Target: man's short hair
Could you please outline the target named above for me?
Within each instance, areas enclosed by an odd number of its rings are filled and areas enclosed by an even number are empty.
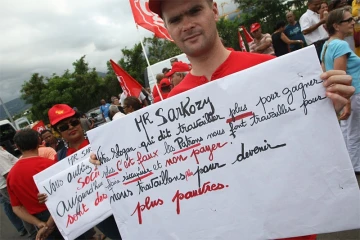
[[[115,113],[119,112],[119,110],[117,106],[115,105],[110,105],[109,110],[109,112]]]
[[[24,151],[35,150],[38,148],[39,142],[39,134],[36,130],[30,129],[24,129],[17,132],[14,137],[14,141],[16,145],[22,152]]]
[[[52,135],[52,132],[48,129],[46,129],[40,132],[40,134],[41,136],[47,132],[51,133]]]

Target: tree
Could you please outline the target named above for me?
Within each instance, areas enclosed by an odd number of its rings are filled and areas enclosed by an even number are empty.
[[[123,48],[121,51],[123,55],[119,62],[120,66],[142,85],[144,85],[144,70],[147,66],[147,64],[144,55],[143,57],[143,52],[142,47],[140,43],[137,44],[136,43],[132,49]]]
[[[272,33],[274,32],[274,28],[277,22],[281,20],[286,21],[286,13],[290,8],[291,6],[297,9],[304,10],[306,0],[294,0],[290,1],[284,0],[266,0],[268,1],[260,0],[234,0],[235,3],[237,3],[242,12],[241,14],[242,18],[242,25],[249,27],[252,23],[257,22],[261,23],[263,32]]]
[[[181,54],[182,52],[176,45],[175,43],[167,40],[157,38],[154,36],[151,38],[146,38],[144,39],[144,43],[148,50],[147,54],[149,59],[150,64],[153,64],[159,62],[177,55]]]
[[[228,20],[224,18],[221,18],[217,23],[217,27],[219,34],[220,37],[224,40],[225,44],[226,47],[230,47],[236,50],[240,50],[239,44],[238,33],[238,28],[240,24],[238,19],[232,20]]]

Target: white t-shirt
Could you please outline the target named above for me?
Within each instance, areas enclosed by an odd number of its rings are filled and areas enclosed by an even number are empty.
[[[302,32],[303,31],[320,22],[320,16],[318,13],[311,11],[313,10],[308,9],[301,17],[299,21],[301,28]],[[312,32],[308,34],[304,35],[306,42],[309,45],[320,40],[323,40],[328,38],[329,36],[323,25],[322,25]]]
[[[112,118],[112,120],[115,120],[123,117],[126,116],[126,115],[120,112],[117,112]]]
[[[5,174],[9,173],[10,170],[17,161],[19,159],[17,158],[5,150],[3,150],[0,146],[0,189],[2,189],[6,187],[6,180],[4,177]]]

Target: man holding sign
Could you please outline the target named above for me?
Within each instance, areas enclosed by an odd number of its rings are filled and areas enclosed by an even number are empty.
[[[149,8],[164,20],[165,25],[174,41],[177,45],[188,57],[192,65],[192,71],[169,93],[169,97],[178,94],[207,83],[210,81],[218,79],[251,67],[274,58],[271,56],[254,54],[242,52],[231,52],[222,46],[216,27],[216,22],[219,18],[218,5],[211,0],[185,0],[181,1],[167,0],[149,0]],[[345,71],[330,71],[322,74],[321,79],[323,79],[327,97],[332,100],[336,111],[340,111],[348,101],[350,96],[354,93],[354,89],[351,85],[351,76],[345,75]],[[91,157],[91,163],[100,164],[93,153]],[[307,240],[316,238],[314,236],[306,236],[295,239]]]

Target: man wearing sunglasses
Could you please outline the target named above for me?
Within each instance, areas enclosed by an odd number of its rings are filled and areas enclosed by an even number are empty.
[[[58,131],[62,138],[67,142],[67,146],[60,150],[58,152],[55,160],[59,161],[81,149],[89,145],[89,141],[85,137],[84,132],[81,126],[80,121],[80,115],[76,112],[69,106],[65,104],[57,104],[48,110],[48,115],[50,123],[55,130]],[[111,239],[121,239],[114,217],[110,216],[96,226],[101,232]],[[89,239],[96,234],[95,229],[91,229],[77,239]],[[39,193],[38,198],[39,202],[45,202],[47,198],[46,194]]]

